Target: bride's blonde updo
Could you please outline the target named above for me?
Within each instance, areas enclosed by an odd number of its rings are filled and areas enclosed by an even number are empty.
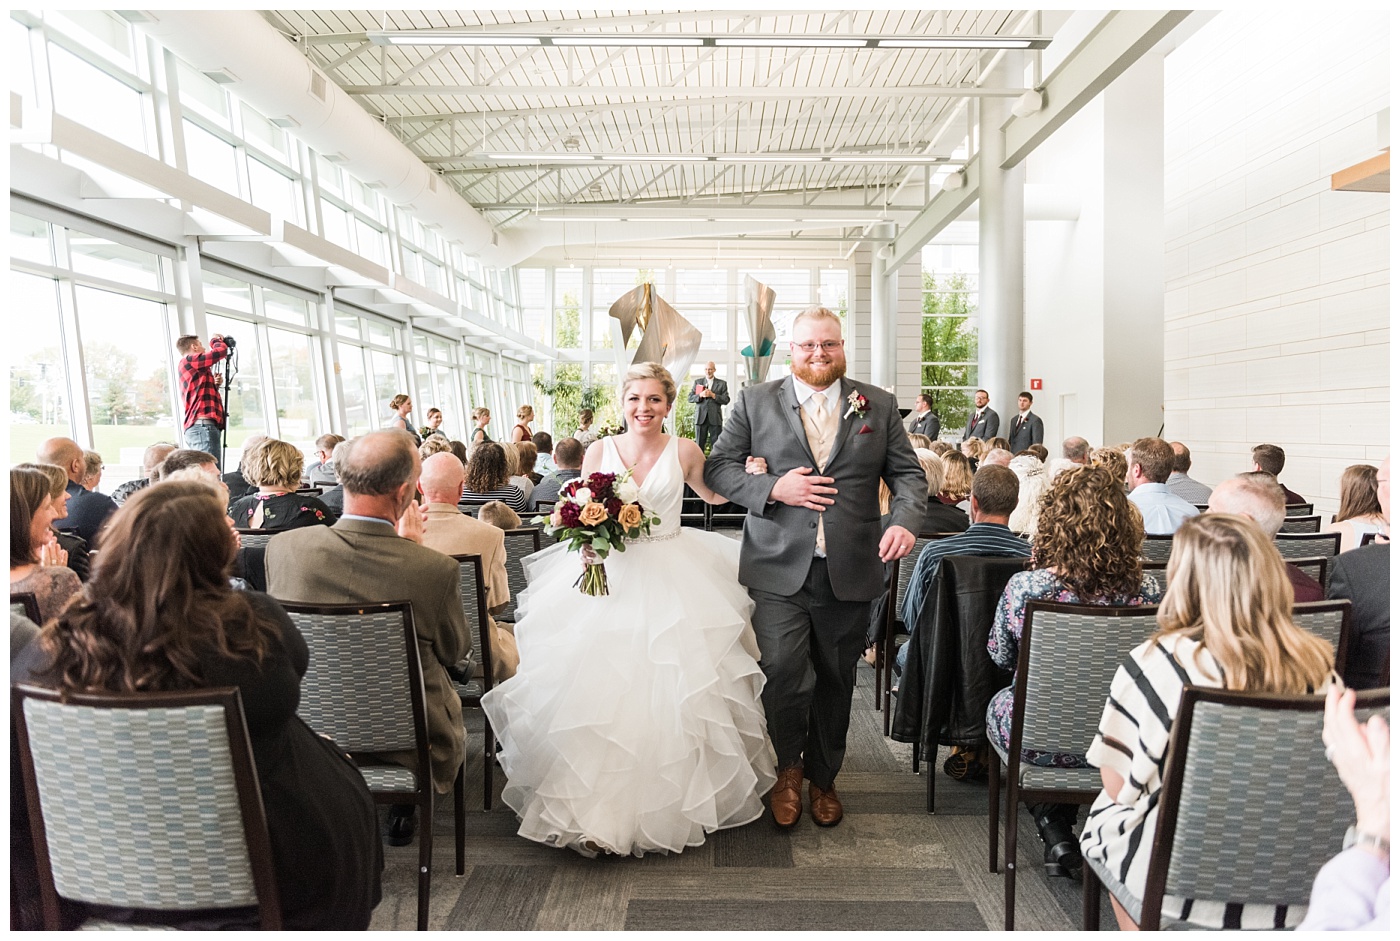
[[[653,380],[659,382],[662,386],[668,402],[668,407],[673,406],[677,395],[677,387],[669,371],[659,364],[654,362],[646,362],[633,365],[626,374],[623,381],[622,392],[625,397],[628,387],[636,381]]]

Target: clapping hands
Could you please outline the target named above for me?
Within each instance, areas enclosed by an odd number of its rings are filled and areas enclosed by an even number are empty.
[[[41,544],[39,552],[39,565],[44,566],[63,567],[67,565],[68,559],[68,553],[60,546],[55,535],[51,531],[46,533],[45,541]]]

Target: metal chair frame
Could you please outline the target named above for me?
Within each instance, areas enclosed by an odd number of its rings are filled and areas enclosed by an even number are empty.
[[[64,928],[47,835],[43,805],[24,708],[25,699],[82,708],[146,710],[175,709],[212,705],[222,708],[250,872],[256,894],[260,926],[264,930],[282,930],[282,916],[270,838],[239,690],[233,687],[131,694],[67,692],[19,683],[11,689],[12,716],[37,863],[44,927],[50,931]]]
[[[11,605],[19,605],[23,607],[26,617],[35,624],[42,626],[43,622],[41,613],[36,594],[32,592],[11,592],[10,599]]]
[[[1302,503],[1298,504],[1285,504],[1285,517],[1309,516],[1313,514],[1314,510],[1314,504],[1310,503]]]
[[[461,593],[468,623],[472,625],[474,645],[478,652],[482,673],[480,688],[472,688],[474,678],[465,683],[458,683],[457,688],[463,707],[480,709],[482,697],[494,687],[493,658],[489,635],[490,624],[482,557],[478,554],[462,554],[451,556],[458,562],[464,574],[469,568],[473,573],[476,590],[470,598],[465,590]],[[483,812],[492,809],[494,791],[495,737],[489,718],[483,709]]]
[[[541,551],[541,527],[523,526],[506,532],[506,566],[511,597],[505,609],[498,615],[499,619],[514,623],[518,593],[527,586],[523,565],[524,556]],[[517,546],[522,542],[530,546],[530,552],[522,553]]]
[[[1163,561],[1169,558],[1172,547],[1173,534],[1145,534],[1143,544],[1140,550],[1140,557],[1146,561]]]
[[[272,537],[281,530],[273,530],[238,528],[236,530],[239,536],[241,545],[245,547],[265,547]]]
[[[1286,516],[1282,524],[1281,533],[1301,533],[1316,534],[1321,532],[1322,518],[1319,514],[1309,516]]]

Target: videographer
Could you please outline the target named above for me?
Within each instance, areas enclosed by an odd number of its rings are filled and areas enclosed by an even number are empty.
[[[233,344],[231,340],[216,334],[211,337],[208,349],[196,335],[184,335],[177,340],[176,347],[181,357],[178,370],[184,408],[183,431],[184,447],[213,454],[222,470],[222,432],[226,423],[226,411],[220,388],[220,378],[215,375],[212,367],[228,357]]]

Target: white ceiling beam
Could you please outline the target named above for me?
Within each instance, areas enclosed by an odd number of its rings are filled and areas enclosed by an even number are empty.
[[[449,48],[445,48],[431,54],[415,65],[406,69],[397,76],[391,84],[397,85],[415,76],[425,69],[451,54],[454,50]]]
[[[624,16],[586,17],[563,20],[507,23],[471,26],[471,31],[485,33],[519,33],[523,28],[539,33],[568,32],[595,27],[609,27],[640,25],[665,25],[685,23],[714,23],[753,17],[768,17],[806,15],[790,9],[784,10],[741,11],[701,11],[660,14],[643,14]],[[337,44],[367,40],[368,31],[356,31],[299,37],[302,41],[312,45]]]
[[[458,96],[477,97],[616,95],[631,95],[647,98],[654,102],[671,97],[712,99],[717,92],[726,95],[732,92],[731,101],[738,102],[808,98],[856,98],[879,97],[910,98],[946,97],[950,98],[983,97],[1016,98],[1029,90],[1023,87],[969,87],[950,85],[873,86],[868,88],[835,88],[818,85],[800,85],[759,89],[743,86],[718,86],[659,87],[644,85],[603,85],[588,87],[533,85],[493,86],[465,85],[342,85],[347,94],[363,96]],[[585,110],[593,105],[579,105],[573,110]]]
[[[1109,12],[1089,34],[1043,82],[1046,103],[1043,109],[1023,118],[1014,117],[1004,126],[1005,148],[1004,170],[1014,167],[1188,16],[1191,11],[1163,11],[1120,10]]]
[[[979,162],[975,157],[964,170],[964,182],[961,188],[953,190],[941,190],[924,210],[903,226],[893,243],[894,255],[885,261],[885,272],[893,272],[921,250],[934,236],[968,209],[978,198],[980,186],[980,171]]]
[[[358,56],[367,50],[373,48],[372,44],[367,40],[358,43],[349,51],[330,61],[322,64],[322,69],[328,73],[332,72]]]

